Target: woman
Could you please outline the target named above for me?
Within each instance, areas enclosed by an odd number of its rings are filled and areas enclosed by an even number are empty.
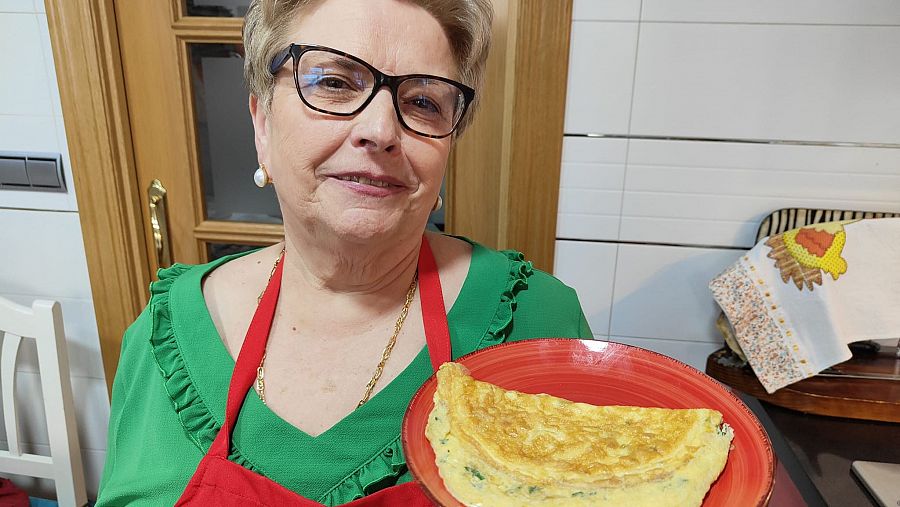
[[[284,216],[285,242],[247,254],[228,257],[200,266],[178,265],[160,272],[148,307],[126,333],[112,400],[108,453],[98,505],[170,505],[179,499],[217,435],[224,422],[232,370],[253,371],[237,394],[234,434],[212,446],[230,454],[230,461],[296,495],[336,506],[410,481],[399,438],[402,417],[413,393],[433,372],[435,329],[449,325],[448,353],[455,357],[504,341],[546,336],[591,337],[575,293],[547,274],[532,269],[519,253],[500,253],[463,239],[423,232],[430,212],[440,204],[439,192],[452,142],[467,125],[488,51],[491,16],[489,0],[255,0],[245,18],[246,75],[260,167],[256,183],[273,183]],[[246,360],[249,343],[260,343],[258,365]],[[426,317],[437,300],[439,319],[423,319],[422,301],[427,298]],[[243,396],[252,380],[256,392]]]

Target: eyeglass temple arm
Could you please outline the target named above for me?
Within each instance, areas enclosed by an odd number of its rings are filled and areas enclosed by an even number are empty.
[[[293,44],[278,52],[272,60],[269,69],[270,73],[274,75],[278,73],[278,72],[287,61],[290,57],[291,51]]]

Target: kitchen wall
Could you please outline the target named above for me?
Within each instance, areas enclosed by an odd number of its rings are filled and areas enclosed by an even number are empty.
[[[768,213],[781,207],[802,207],[900,211],[900,3],[892,0],[802,0],[794,2],[721,0],[574,0],[555,268],[555,274],[577,289],[596,338],[633,344],[668,354],[703,369],[706,356],[723,343],[713,324],[719,311],[707,288],[707,282],[754,244],[757,226]]]
[[[28,306],[36,298],[53,299],[61,303],[64,318],[79,433],[89,498],[95,498],[105,454],[109,406],[73,181],[46,16],[42,0],[0,0],[0,151],[24,151],[62,154],[66,192],[58,193],[0,190],[0,296]],[[17,401],[20,407],[19,424],[25,452],[50,454],[34,342],[23,341],[17,366]],[[31,494],[55,498],[52,481],[12,477]],[[7,449],[7,443],[0,440],[0,448]]]

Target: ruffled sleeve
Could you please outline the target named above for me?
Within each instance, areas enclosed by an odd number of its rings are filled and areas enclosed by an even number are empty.
[[[191,269],[190,265],[176,264],[169,268],[159,270],[158,275],[159,280],[150,284],[150,311],[152,320],[151,347],[158,367],[163,376],[165,389],[173,405],[179,420],[183,426],[188,437],[204,452],[208,449],[218,432],[220,425],[215,419],[193,384],[176,340],[169,307],[170,289],[177,278]]]
[[[218,434],[223,422],[215,417],[209,407],[200,394],[191,377],[177,340],[170,307],[171,289],[177,279],[192,269],[199,269],[203,266],[177,264],[158,271],[158,281],[151,283],[149,304],[152,323],[150,342],[154,358],[163,378],[165,391],[170,399],[175,412],[187,436],[202,452],[206,452]],[[259,468],[236,448],[233,445],[228,459],[254,472],[261,472]]]
[[[518,293],[527,288],[529,278],[534,272],[532,262],[526,260],[523,253],[513,250],[505,250],[500,253],[505,255],[509,262],[509,274],[507,278],[506,285],[500,296],[500,300],[495,314],[481,342],[478,346],[478,349],[504,342],[509,336],[513,321],[513,317],[517,304],[516,298]]]
[[[387,445],[378,453],[322,496],[318,501],[330,506],[341,505],[355,500],[389,486],[394,485],[397,481],[407,470],[406,461],[402,451],[402,444],[399,436]]]

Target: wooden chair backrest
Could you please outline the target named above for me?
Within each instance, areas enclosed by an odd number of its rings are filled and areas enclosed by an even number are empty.
[[[877,212],[831,209],[796,208],[785,208],[774,211],[762,221],[757,233],[757,242],[766,237],[782,233],[792,229],[818,223],[847,220],[900,217],[900,212]]]

